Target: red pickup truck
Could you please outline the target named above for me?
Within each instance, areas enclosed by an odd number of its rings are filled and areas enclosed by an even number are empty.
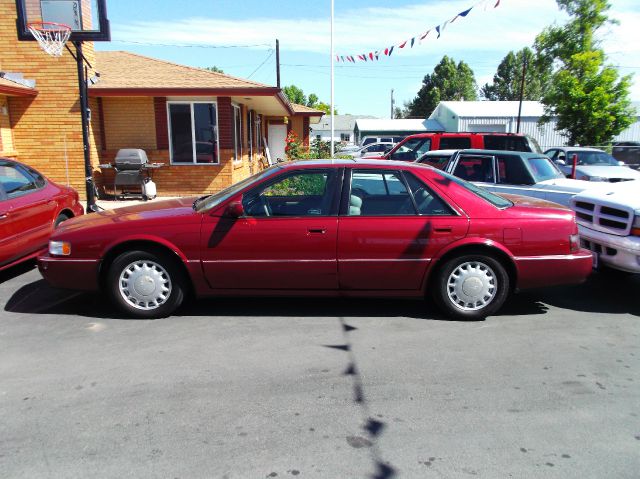
[[[521,134],[507,133],[487,133],[454,132],[450,133],[423,133],[408,136],[385,155],[368,155],[364,158],[371,158],[404,161],[415,161],[428,151],[450,149],[484,149],[531,152],[539,152],[539,147],[532,143],[531,139]]]

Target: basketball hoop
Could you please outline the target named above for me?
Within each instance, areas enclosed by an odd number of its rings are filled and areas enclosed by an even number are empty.
[[[48,54],[55,57],[61,57],[65,45],[71,34],[71,27],[67,25],[53,22],[34,22],[27,24],[27,27],[42,49]]]

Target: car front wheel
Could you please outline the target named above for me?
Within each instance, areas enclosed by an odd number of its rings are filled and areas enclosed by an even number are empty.
[[[491,256],[479,255],[464,255],[450,259],[443,264],[435,278],[432,288],[434,299],[445,315],[454,319],[471,320],[483,319],[499,310],[504,303],[509,293],[509,277],[503,265]]]
[[[176,259],[172,258],[167,254],[144,251],[131,251],[119,255],[112,263],[107,274],[107,290],[111,299],[118,308],[128,316],[144,319],[148,319],[168,316],[180,306],[184,299],[185,293],[185,280]]]

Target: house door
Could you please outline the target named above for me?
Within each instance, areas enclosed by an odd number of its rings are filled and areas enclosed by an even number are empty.
[[[268,144],[271,156],[274,162],[279,158],[283,160],[286,159],[285,151],[285,147],[287,131],[287,125],[283,124],[268,124]]]

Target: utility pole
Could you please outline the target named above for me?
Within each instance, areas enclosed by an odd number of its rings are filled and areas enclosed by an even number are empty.
[[[524,95],[525,79],[527,64],[526,58],[523,53],[523,60],[522,75],[520,89],[519,104],[516,133],[520,133],[521,116],[522,104]]]
[[[280,75],[280,58],[279,45],[279,41],[280,40],[276,39],[276,64],[277,84],[277,88],[281,88]]]
[[[394,104],[395,106],[394,97],[394,89],[391,89],[391,113],[390,118],[393,119],[394,119]]]
[[[330,22],[331,26],[330,30],[331,70],[331,83],[330,114],[331,130],[330,153],[332,159],[335,153],[334,136],[334,40],[333,36],[334,30],[334,0],[331,0],[331,18]]]

